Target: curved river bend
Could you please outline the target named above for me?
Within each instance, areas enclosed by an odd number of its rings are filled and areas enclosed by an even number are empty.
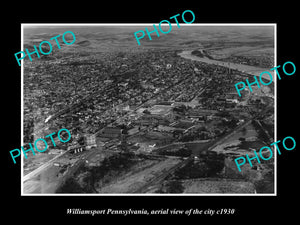
[[[238,71],[246,73],[257,76],[259,77],[259,76],[263,71],[267,71],[271,73],[273,77],[273,82],[274,80],[274,72],[272,73],[269,69],[252,66],[234,63],[230,62],[226,62],[210,59],[204,56],[205,57],[199,57],[191,54],[191,52],[194,50],[185,50],[180,53],[178,53],[178,55],[186,59],[188,59],[203,62],[205,63],[217,65],[229,68],[238,70]],[[263,75],[263,78],[269,80],[270,80],[270,77],[266,75]]]

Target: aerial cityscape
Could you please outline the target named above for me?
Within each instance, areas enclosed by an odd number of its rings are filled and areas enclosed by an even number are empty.
[[[234,159],[245,154],[252,155],[262,147],[274,142],[275,127],[275,83],[259,88],[252,86],[252,93],[247,86],[240,98],[233,84],[248,78],[250,82],[259,73],[274,67],[274,29],[273,25],[205,26],[198,24],[174,29],[171,33],[159,37],[153,36],[151,41],[144,40],[141,46],[137,45],[133,33],[144,26],[131,25],[104,26],[100,24],[92,26],[82,26],[28,25],[23,27],[23,48],[33,49],[33,45],[70,29],[76,36],[76,42],[69,46],[62,43],[60,50],[53,48],[52,53],[31,61],[25,58],[23,62],[23,138],[24,146],[28,143],[64,128],[68,129],[72,135],[71,140],[66,143],[56,141],[57,145],[49,147],[46,151],[23,160],[22,193],[27,194],[210,194],[273,194],[275,190],[275,164],[273,159],[259,163],[253,160],[253,166],[245,165],[242,171],[238,171]]]

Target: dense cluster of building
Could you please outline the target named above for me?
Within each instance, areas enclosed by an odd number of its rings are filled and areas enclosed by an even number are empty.
[[[100,53],[92,56],[72,57],[51,61],[47,61],[25,64],[24,77],[24,128],[25,142],[30,140],[38,133],[56,129],[63,126],[71,131],[74,142],[83,134],[94,134],[100,131],[101,135],[107,136],[112,129],[107,127],[121,127],[131,133],[148,132],[159,132],[163,135],[171,135],[170,141],[187,141],[211,139],[217,137],[238,124],[242,118],[249,116],[244,105],[239,103],[244,99],[238,97],[233,88],[236,81],[236,71],[227,68],[184,59],[177,55],[175,51],[168,51],[149,50],[141,52],[128,53],[120,52]],[[227,111],[224,115],[218,117],[218,112]]]
[[[54,60],[37,60],[33,62],[25,62],[24,77],[24,144],[32,142],[37,138],[51,133],[63,127],[69,130],[73,138],[67,143],[62,143],[44,154],[59,154],[69,150],[64,157],[53,165],[61,168],[64,179],[72,176],[82,163],[97,171],[95,166],[100,166],[103,160],[113,156],[113,162],[117,161],[118,169],[124,170],[122,162],[128,155],[144,156],[135,161],[139,162],[145,157],[177,158],[191,160],[179,175],[189,175],[191,169],[197,171],[195,178],[223,172],[224,164],[224,155],[214,152],[206,157],[199,158],[199,152],[213,145],[232,131],[260,115],[264,117],[269,117],[269,121],[263,120],[269,128],[267,132],[260,132],[262,137],[269,138],[274,124],[273,111],[267,112],[266,108],[273,104],[272,85],[268,87],[270,91],[262,90],[263,96],[258,91],[254,94],[249,93],[239,97],[234,86],[246,74],[233,69],[183,58],[174,50],[150,49],[144,51],[126,52],[115,51],[76,55],[69,54]],[[84,151],[96,147],[97,151]],[[178,176],[178,179],[194,178]],[[108,166],[106,170],[115,170]],[[29,161],[24,168],[28,169]],[[45,161],[41,156],[40,162]]]

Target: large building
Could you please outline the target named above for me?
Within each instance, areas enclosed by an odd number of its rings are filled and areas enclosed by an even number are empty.
[[[89,134],[85,136],[85,138],[87,149],[89,149],[93,147],[97,147],[96,140],[96,135],[94,134]]]
[[[100,137],[109,138],[115,139],[113,138],[121,138],[122,130],[121,128],[117,127],[106,127],[102,129],[98,132],[98,136]]]

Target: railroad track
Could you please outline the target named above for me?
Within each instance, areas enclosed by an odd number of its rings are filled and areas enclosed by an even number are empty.
[[[141,187],[137,189],[134,193],[146,193],[150,187],[162,181],[170,174],[174,172],[178,169],[184,166],[190,162],[193,161],[193,156],[190,157],[179,163],[174,166],[167,171],[166,171],[160,175],[155,177],[155,178],[151,180]]]

